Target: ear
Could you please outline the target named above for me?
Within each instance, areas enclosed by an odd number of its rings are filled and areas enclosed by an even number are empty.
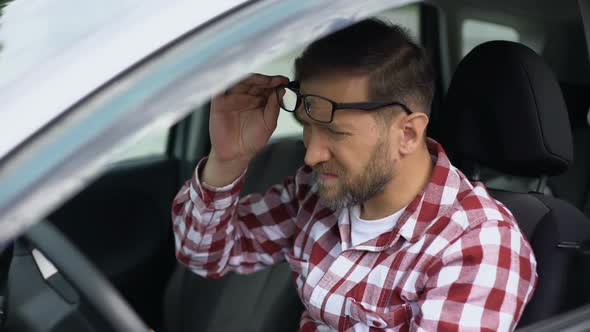
[[[419,112],[415,112],[404,117],[400,123],[400,141],[399,150],[400,154],[405,155],[413,154],[425,141],[426,129],[429,122],[429,118],[425,113]]]

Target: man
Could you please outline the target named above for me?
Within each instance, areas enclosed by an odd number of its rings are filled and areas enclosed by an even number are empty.
[[[400,28],[375,20],[366,20],[312,43],[295,63],[296,82],[289,83],[287,77],[252,75],[212,100],[210,121],[211,154],[197,165],[193,179],[185,184],[174,201],[173,214],[178,260],[203,277],[218,277],[231,270],[243,273],[253,272],[286,259],[295,273],[298,292],[307,310],[302,315],[299,331],[366,331],[377,328],[389,330],[472,330],[505,331],[514,328],[532,294],[537,278],[534,254],[509,211],[500,203],[492,199],[481,184],[471,184],[462,173],[451,165],[442,147],[426,136],[429,109],[433,94],[433,73],[423,51]],[[294,112],[304,126],[305,166],[264,194],[252,194],[239,200],[238,196],[247,164],[267,142],[275,127],[280,107]]]

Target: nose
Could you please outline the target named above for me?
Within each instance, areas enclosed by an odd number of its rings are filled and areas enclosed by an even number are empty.
[[[305,164],[311,167],[326,161],[330,160],[330,151],[326,143],[328,143],[317,132],[313,133],[309,130],[310,131],[304,131],[304,144],[306,148],[306,152],[304,160]]]

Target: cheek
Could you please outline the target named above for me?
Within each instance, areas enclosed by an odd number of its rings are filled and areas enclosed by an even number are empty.
[[[334,150],[333,157],[337,160],[339,165],[346,171],[348,176],[356,176],[366,173],[368,165],[375,162],[382,163],[387,163],[391,162],[393,149],[397,147],[397,141],[393,142],[389,137],[385,136],[379,137],[371,137],[363,139],[353,139],[347,144],[338,145]]]
[[[371,147],[369,147],[352,143],[343,143],[334,145],[332,157],[334,163],[348,176],[356,176],[363,172],[363,168],[366,166],[367,160],[370,156]]]

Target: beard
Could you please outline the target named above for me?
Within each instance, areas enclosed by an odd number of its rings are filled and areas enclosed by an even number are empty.
[[[395,161],[390,158],[390,152],[389,145],[384,141],[380,141],[375,147],[365,166],[363,173],[353,177],[348,177],[343,167],[339,165],[330,165],[323,163],[314,168],[314,176],[315,180],[318,185],[320,202],[324,205],[334,210],[342,209],[361,204],[383,191],[387,183],[389,183],[394,176]],[[333,183],[329,184],[320,180],[319,173],[330,173],[334,174],[338,177]]]

